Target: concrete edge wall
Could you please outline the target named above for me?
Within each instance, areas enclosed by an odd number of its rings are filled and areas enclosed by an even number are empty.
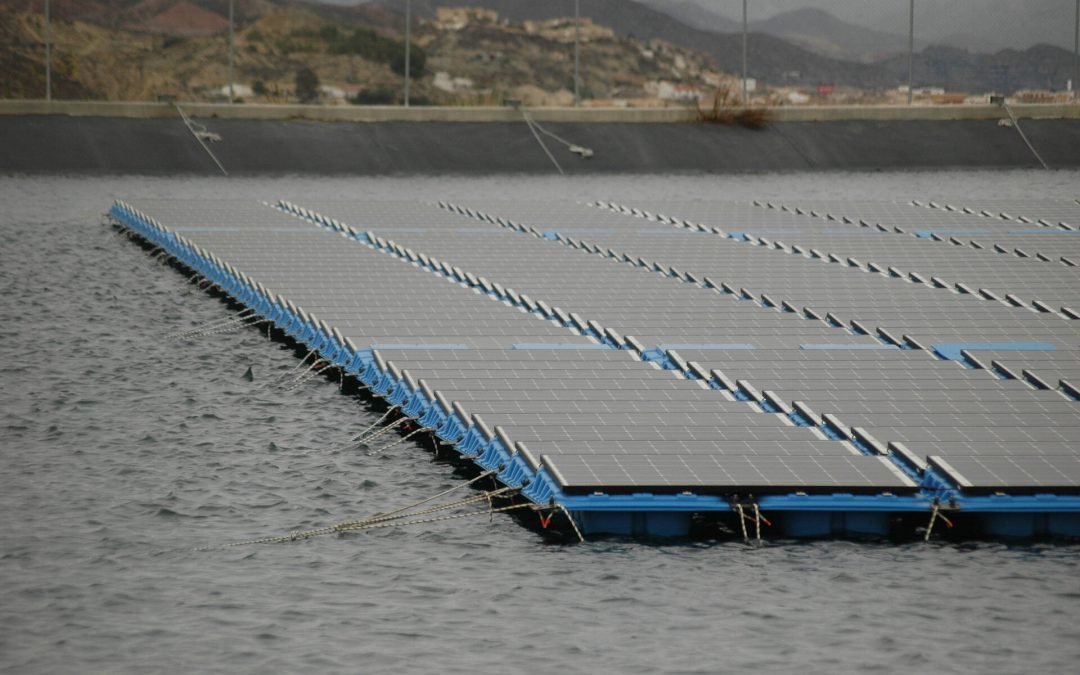
[[[181,103],[183,109],[190,117],[227,119],[336,121],[344,122],[513,122],[522,120],[522,112],[504,107],[432,107],[288,105]],[[853,120],[884,121],[945,120],[995,120],[1008,116],[999,105],[956,105],[952,106],[882,106],[778,107],[769,109],[770,120],[778,122],[846,121]],[[0,100],[0,115],[55,115],[126,118],[170,118],[178,116],[174,104],[147,102],[55,101],[31,100]],[[689,122],[696,119],[695,110],[683,108],[533,108],[528,110],[533,119],[544,122],[645,123],[672,123]],[[1080,119],[1080,104],[1021,104],[1009,106],[1018,118],[1051,119]]]

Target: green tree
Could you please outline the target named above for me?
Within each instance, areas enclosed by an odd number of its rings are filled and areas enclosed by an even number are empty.
[[[305,67],[298,70],[295,77],[296,93],[301,102],[307,103],[316,100],[319,94],[319,78],[310,68]]]
[[[426,62],[426,54],[424,50],[412,43],[409,56],[409,74],[410,78],[415,79],[421,78],[424,73]],[[390,60],[390,66],[393,71],[400,75],[404,75],[405,65],[405,47],[404,42],[398,44]]]

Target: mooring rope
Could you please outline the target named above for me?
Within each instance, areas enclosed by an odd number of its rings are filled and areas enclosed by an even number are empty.
[[[402,417],[401,419],[397,420],[390,424],[383,427],[378,431],[363,438],[358,441],[360,444],[369,445],[370,448],[370,442],[378,438],[412,420],[407,417]]]
[[[357,435],[350,440],[352,441],[360,441],[370,431],[376,427],[394,412],[399,407],[398,405],[394,405],[385,412],[380,418],[363,430]]]
[[[363,519],[348,521],[343,521],[332,526],[339,531],[344,531],[376,522],[385,522],[396,519],[410,518],[487,501],[491,505],[491,498],[505,498],[517,492],[520,488],[505,487],[442,504],[417,511],[411,510],[428,501],[426,500],[397,510]]]
[[[181,340],[193,340],[201,338],[230,333],[238,331],[245,327],[256,326],[266,321],[265,319],[257,319],[243,323],[238,323],[217,329],[179,338]]]
[[[746,527],[745,520],[745,516],[742,504],[737,502],[735,506],[739,517],[739,518],[743,539],[745,543],[749,544],[749,539]]]
[[[530,120],[532,125],[540,132],[565,145],[570,152],[578,154],[583,158],[587,158],[593,156],[594,152],[590,149],[571,142],[553,133],[534,120]]]
[[[425,426],[409,433],[400,439],[389,444],[376,449],[373,449],[368,452],[368,456],[374,456],[382,453],[405,442],[414,436],[422,432],[434,430]]]
[[[940,503],[935,501],[932,507],[931,515],[924,538],[924,542],[929,542],[936,520],[940,519],[944,522],[948,528],[953,528],[953,522],[941,513]]]
[[[1008,104],[1003,101],[1002,104],[1008,114],[1013,126],[1017,131],[1023,141],[1034,156],[1045,170],[1050,170],[1049,166],[1035,148],[1021,128],[1018,119],[1016,118]]]
[[[317,368],[324,360],[320,357],[314,360],[305,370],[298,375],[285,381],[279,382],[277,384],[285,386],[287,391],[292,389],[294,385],[304,380],[312,370]]]
[[[188,340],[239,330],[245,326],[256,325],[266,319],[261,319],[256,315],[252,314],[241,318],[220,322],[213,326],[208,326],[198,329],[196,329],[168,338],[174,340]]]
[[[554,164],[560,175],[565,175],[565,173],[561,166],[542,139],[534,126],[534,124],[527,112],[523,108],[522,113],[527,126],[532,133],[534,137],[552,163]]]
[[[558,508],[561,509],[569,521],[580,542],[584,543],[585,539],[575,520],[563,504],[557,504]]]
[[[307,352],[301,362],[289,369],[286,373],[275,376],[262,385],[261,388],[266,388],[292,378],[293,374],[298,371],[304,366],[311,355],[316,354],[316,351],[312,349]]]
[[[491,497],[503,497],[519,490],[519,488],[507,487],[478,495],[417,511],[413,511],[416,507],[474,483],[489,474],[481,474],[480,476],[436,495],[397,510],[362,519],[344,521],[328,526],[267,537],[238,541],[222,545],[198,547],[193,551],[205,551],[251,545],[277,543],[302,540],[337,533],[450,520],[467,517],[484,515],[521,508],[535,508],[532,503],[523,503],[476,512],[471,512],[418,520],[404,520],[486,501],[490,502]]]
[[[448,489],[412,504],[381,515],[392,515],[403,512],[432,501],[452,493],[470,486],[490,476],[497,474],[499,470],[488,470],[465,482],[454,486]]]
[[[236,321],[240,319],[249,317],[255,311],[251,309],[247,309],[236,316],[231,316],[212,320],[198,326],[180,331],[173,331],[162,336],[168,339],[176,339],[191,334],[216,328]]]
[[[333,363],[325,362],[327,364],[318,369],[307,373],[298,378],[289,386],[284,389],[285,392],[290,392],[335,367]]]
[[[410,521],[373,523],[369,525],[339,529],[333,526],[307,531],[290,533],[286,535],[236,542],[219,546],[212,546],[193,549],[198,552],[243,546],[261,544],[281,543],[302,540],[325,535],[348,531],[355,531],[447,521],[469,517],[488,515],[488,511],[479,511]],[[524,508],[532,508],[533,504],[523,503],[493,509],[490,513],[499,513]]]
[[[192,332],[195,332],[216,326],[217,325],[236,321],[253,315],[256,311],[252,308],[247,308],[235,315],[212,320],[194,328],[178,332],[173,334],[181,335]]]
[[[217,166],[224,176],[229,174],[223,165],[217,157],[211,150],[204,139],[205,137],[209,137],[213,140],[220,140],[220,137],[207,131],[205,125],[193,122],[190,119],[183,111],[178,103],[173,104],[185,125]]]
[[[934,525],[940,510],[939,504],[935,503],[932,508],[930,519],[924,538],[924,542],[928,542],[930,539]]]

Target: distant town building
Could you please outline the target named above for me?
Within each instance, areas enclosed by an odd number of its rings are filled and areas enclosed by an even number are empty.
[[[333,100],[343,100],[350,96],[350,92],[343,87],[323,84],[319,86],[320,96]],[[353,87],[351,95],[355,95],[359,91],[359,87]]]
[[[488,9],[472,7],[437,7],[434,25],[437,29],[449,31],[460,31],[474,23],[485,24],[497,23],[498,15],[496,11]]]
[[[686,84],[678,84],[663,80],[646,83],[644,87],[647,94],[663,101],[688,102],[695,102],[703,100],[705,96],[705,92],[697,86]]]
[[[232,87],[233,89],[232,93],[234,96],[239,98],[250,97],[254,95],[252,87],[248,85],[236,83],[233,83]],[[221,96],[228,97],[230,94],[230,89],[228,84],[222,86],[218,92]]]
[[[548,20],[538,21],[527,20],[523,22],[523,27],[526,34],[540,37],[554,42],[565,43],[574,43],[576,32],[574,18],[557,18]],[[580,38],[582,42],[613,40],[615,36],[613,29],[602,26],[596,26],[588,17],[581,17],[580,22]]]
[[[449,93],[470,90],[474,88],[474,80],[464,77],[452,77],[448,72],[440,71],[435,73],[432,84],[436,88]]]

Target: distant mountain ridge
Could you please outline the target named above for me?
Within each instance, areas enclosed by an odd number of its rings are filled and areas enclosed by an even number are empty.
[[[863,62],[875,62],[896,53],[906,52],[908,48],[908,37],[877,31],[843,21],[827,11],[810,8],[805,8],[782,13],[763,21],[757,21],[750,24],[750,30],[780,37],[818,53],[840,59],[848,59]]]
[[[780,13],[765,21],[751,23],[748,44],[749,76],[773,85],[815,85],[826,82],[869,89],[892,88],[907,82],[907,37],[853,25],[823,11],[810,9]],[[944,86],[950,89],[977,93],[991,90],[1006,93],[1022,89],[1063,89],[1071,73],[1073,55],[1063,48],[1038,46],[1020,50],[1007,49],[993,54],[978,54],[946,47],[921,47],[918,42],[914,86]],[[721,70],[737,74],[741,68],[741,36],[735,33],[695,28],[688,21],[710,21],[709,25],[741,32],[741,25],[690,0],[581,0],[582,13],[602,25],[611,26],[619,35],[647,39],[656,38],[711,54]],[[574,0],[412,0],[413,12],[429,16],[437,6],[473,6],[490,8],[513,20],[540,19],[573,16]],[[399,9],[404,6],[404,0],[371,0],[384,6]],[[821,52],[848,53],[847,57],[822,56]],[[789,33],[787,40],[770,33]]]
[[[823,83],[884,90],[907,82],[906,38],[850,24],[822,10],[806,9],[780,13],[767,20],[751,23],[748,52],[749,76],[769,85],[796,85],[808,87]],[[657,39],[711,55],[720,70],[732,73],[741,72],[742,36],[728,31],[741,29],[741,25],[690,0],[581,0],[582,12],[598,24],[611,27],[619,36],[646,40]],[[929,47],[916,52],[915,85],[976,92],[993,90],[1009,94],[1018,89],[1063,89],[1072,72],[1072,53],[1050,45],[1021,50],[1006,50],[993,54],[976,54],[952,47]],[[182,37],[219,34],[225,30],[228,0],[52,0],[54,16],[131,30]],[[275,8],[297,7],[343,24],[361,23],[393,35],[401,34],[403,0],[376,0],[348,5],[305,0],[235,0],[238,28]],[[572,16],[575,0],[411,0],[414,17],[431,17],[438,6],[472,6],[489,8],[514,21]],[[40,0],[0,0],[0,7],[40,13]],[[688,22],[713,26],[713,31],[692,27]]]
[[[893,87],[900,83],[893,74],[876,66],[822,56],[780,38],[760,33],[750,35],[748,47],[749,76],[774,85],[792,84],[807,85],[837,81],[863,88],[876,89]],[[631,36],[642,40],[657,39],[710,54],[721,70],[733,73],[741,72],[742,37],[734,33],[719,33],[695,28],[676,18],[642,3],[629,0],[587,0],[582,3],[582,12],[599,24],[610,27],[620,36]],[[418,0],[412,0],[412,10],[420,15],[432,15],[436,6],[472,6],[489,8],[512,20],[543,19],[574,16],[574,0]],[[405,0],[372,0],[379,4],[401,10]]]

